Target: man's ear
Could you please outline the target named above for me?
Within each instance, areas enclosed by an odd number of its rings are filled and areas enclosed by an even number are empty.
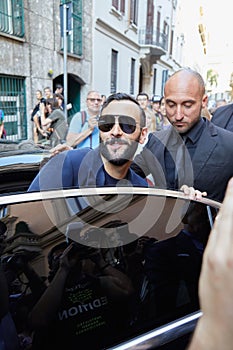
[[[147,136],[148,130],[148,128],[147,127],[143,127],[141,130],[141,134],[139,139],[139,143],[142,144],[144,144],[145,141]]]
[[[204,95],[202,99],[202,108],[205,108],[207,106],[208,102],[208,95]]]

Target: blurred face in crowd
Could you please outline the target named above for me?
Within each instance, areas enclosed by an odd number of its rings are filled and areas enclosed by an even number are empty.
[[[63,87],[57,87],[55,91],[55,93],[57,93],[62,94],[63,92]]]
[[[163,97],[161,100],[160,109],[159,109],[161,114],[164,116],[166,116],[165,100]]]
[[[50,88],[46,88],[44,89],[45,97],[46,99],[51,98],[52,93]]]
[[[102,156],[111,163],[115,165],[122,165],[133,159],[135,153],[139,142],[139,143],[143,143],[145,140],[147,132],[147,128],[141,125],[141,120],[142,112],[139,106],[135,103],[129,100],[121,100],[117,101],[115,100],[111,102],[102,110],[99,122],[100,136],[101,140],[100,145],[100,152]]]
[[[205,89],[199,77],[191,72],[184,70],[176,72],[166,83],[165,88],[165,99],[166,113],[167,117],[174,128],[180,133],[185,133],[191,129],[201,118],[201,111],[207,104],[208,99],[205,93]]]
[[[152,110],[156,113],[158,113],[160,109],[160,105],[159,101],[155,101],[157,102],[152,102],[152,106],[151,104],[152,108]]]
[[[138,95],[137,98],[137,100],[142,109],[146,109],[148,106],[148,101],[149,103],[147,96],[145,95]]]
[[[89,93],[86,100],[86,104],[87,106],[88,112],[91,116],[93,115],[97,115],[99,114],[102,101],[101,95],[97,92],[93,91]]]
[[[36,91],[36,96],[37,100],[38,100],[42,99],[43,95],[42,97],[42,92],[39,90]]]

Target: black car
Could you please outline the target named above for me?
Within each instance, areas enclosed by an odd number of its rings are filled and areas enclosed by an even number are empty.
[[[51,344],[50,349],[76,348],[78,343],[86,349],[185,349],[201,313],[198,300],[198,281],[203,253],[212,225],[221,203],[204,198],[198,201],[189,201],[182,192],[150,188],[114,187],[58,190],[30,193],[25,193],[31,180],[39,170],[41,160],[50,155],[44,151],[27,155],[24,153],[13,157],[9,154],[1,158],[0,177],[1,175],[0,220],[8,230],[2,235],[2,248],[1,259],[11,287],[10,300],[21,302],[28,296],[26,316],[15,308],[12,316],[18,333],[22,337],[30,336],[39,348],[44,349]],[[39,310],[35,307],[43,294],[56,282],[56,274],[59,270],[58,258],[66,249],[63,264],[77,259],[79,268],[77,275],[80,280],[74,285],[71,276],[66,282],[66,299],[49,320],[45,317],[49,311],[45,304],[40,305]],[[28,264],[40,281],[35,294],[35,280],[25,273],[24,266]],[[48,305],[54,305],[60,292],[58,285]],[[32,163],[17,162],[21,157],[25,160],[33,159]],[[24,319],[30,314],[30,328]],[[17,288],[12,284],[18,278]]]
[[[0,139],[0,194],[12,192],[22,192],[26,191],[29,185],[38,172],[43,163],[51,156],[49,150],[36,145],[30,141],[15,142],[7,140]]]

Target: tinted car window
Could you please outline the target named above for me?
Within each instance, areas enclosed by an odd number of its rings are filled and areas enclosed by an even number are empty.
[[[70,349],[75,349],[78,342],[85,344],[86,348],[99,349],[110,347],[161,326],[167,323],[199,310],[198,295],[198,282],[203,254],[212,223],[218,210],[217,203],[206,200],[202,203],[185,199],[181,194],[155,190],[151,190],[149,195],[141,189],[137,192],[122,188],[120,194],[118,189],[89,189],[46,192],[39,194],[28,194],[13,197],[15,203],[11,203],[10,197],[0,200],[3,215],[2,220],[7,226],[7,234],[2,251],[2,263],[8,275],[14,273],[21,275],[20,280],[26,283],[28,289],[25,293],[33,296],[28,308],[28,313],[34,334],[35,349],[48,347],[51,342],[59,349],[65,346]],[[32,283],[22,269],[22,260],[27,262],[44,282],[39,288],[41,292],[35,294]],[[63,264],[64,271],[59,270],[60,257],[66,248]],[[43,300],[44,295],[55,285],[53,292]],[[20,285],[20,293],[24,292],[24,286]],[[56,284],[56,278],[63,281]],[[16,202],[21,197],[20,203]]]

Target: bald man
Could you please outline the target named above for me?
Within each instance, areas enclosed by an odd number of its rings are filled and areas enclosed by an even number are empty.
[[[134,162],[131,166],[134,171],[143,177],[152,174],[154,180],[155,186],[170,189],[179,189],[184,183],[201,191],[206,191],[209,198],[220,201],[224,200],[223,199],[228,181],[233,175],[233,158],[231,154],[233,145],[233,133],[218,127],[201,116],[202,109],[206,107],[208,100],[205,90],[205,84],[202,77],[199,73],[188,68],[182,68],[171,76],[166,82],[164,93],[165,97],[166,115],[172,125],[166,130],[155,132],[150,134],[147,143],[140,154],[136,156]],[[183,165],[179,167],[178,162],[180,150],[183,146]]]

